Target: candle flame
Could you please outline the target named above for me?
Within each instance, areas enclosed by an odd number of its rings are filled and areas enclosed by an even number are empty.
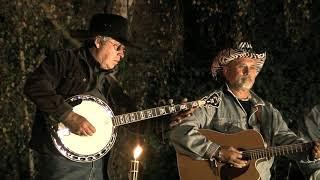
[[[134,150],[134,159],[137,159],[140,155],[142,153],[142,149],[140,145],[136,146],[136,148]]]

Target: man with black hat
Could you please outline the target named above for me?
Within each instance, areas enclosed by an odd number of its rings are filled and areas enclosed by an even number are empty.
[[[88,94],[107,102],[115,113],[119,112],[121,108],[125,108],[130,106],[127,95],[123,93],[113,74],[118,64],[125,56],[125,45],[129,44],[128,37],[128,24],[127,19],[121,16],[110,14],[95,14],[92,18],[90,23],[89,30],[84,33],[82,38],[85,38],[85,46],[78,49],[53,51],[28,78],[25,85],[25,93],[35,104],[37,109],[33,126],[30,144],[31,148],[39,152],[39,164],[37,179],[55,180],[59,179],[76,180],[94,179],[97,180],[108,179],[108,177],[103,175],[103,160],[101,159],[91,162],[79,162],[73,161],[61,155],[53,144],[48,127],[52,123],[62,123],[73,133],[80,136],[91,136],[96,132],[96,128],[87,119],[73,111],[72,106],[65,101],[68,97],[81,94]],[[108,158],[109,154],[107,154],[106,159]]]
[[[240,142],[246,142],[250,143],[251,138],[250,134],[241,134],[230,136],[226,136],[229,134],[244,132],[244,130],[253,129],[260,133],[263,137],[262,150],[267,146],[274,146],[305,142],[302,138],[297,137],[295,133],[288,128],[279,111],[270,103],[263,100],[251,90],[254,84],[256,77],[260,71],[266,59],[266,53],[255,53],[252,48],[251,44],[247,42],[240,42],[236,48],[230,48],[220,51],[213,61],[211,69],[213,77],[218,81],[222,82],[222,86],[211,93],[218,95],[219,103],[217,106],[206,106],[195,109],[192,113],[187,116],[183,115],[183,119],[179,124],[174,126],[170,134],[170,138],[177,152],[198,160],[209,160],[212,169],[211,173],[217,172],[218,164],[224,165],[215,175],[223,179],[232,179],[240,176],[244,177],[245,173],[253,169],[250,165],[248,159],[248,153],[254,154],[254,149],[249,152],[245,151],[245,144],[237,145]],[[274,160],[273,153],[283,153],[276,150],[268,153],[263,150],[260,155],[256,150],[257,157],[261,157],[257,164],[250,164],[258,170],[258,177],[254,177],[254,173],[243,179],[259,179],[266,180],[271,178],[270,169]],[[316,142],[312,150],[301,154],[296,154],[294,158],[307,161],[311,159],[316,159],[320,157],[320,143]],[[182,175],[182,169],[186,177],[207,177],[198,172],[194,172],[205,168],[196,167],[188,169],[184,169],[188,164],[181,164],[180,175]],[[200,129],[208,129],[213,130],[206,133]],[[179,120],[179,115],[172,120]],[[251,144],[260,143],[257,141]]]

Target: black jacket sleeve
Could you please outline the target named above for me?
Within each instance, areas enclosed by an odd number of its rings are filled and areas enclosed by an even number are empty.
[[[56,89],[65,73],[66,69],[67,63],[64,59],[59,53],[53,52],[43,61],[35,71],[28,76],[24,89],[24,93],[33,101],[39,110],[46,113],[51,116],[58,121],[62,121],[68,112],[72,111],[72,107],[66,102],[63,96],[57,93]]]

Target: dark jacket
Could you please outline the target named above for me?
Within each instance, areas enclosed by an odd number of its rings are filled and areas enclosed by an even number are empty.
[[[65,99],[72,96],[85,93],[88,90],[90,79],[92,79],[89,66],[96,62],[87,48],[82,48],[78,49],[74,49],[57,51],[52,52],[40,65],[34,72],[29,75],[25,85],[24,93],[35,103],[37,108],[35,116],[30,144],[30,147],[40,152],[46,152],[50,151],[57,152],[53,146],[50,135],[48,131],[48,115],[49,115],[58,122],[62,121],[68,113],[72,110],[72,106],[65,102]],[[104,96],[105,96],[108,104],[113,110],[114,114],[118,114],[125,111],[129,111],[133,109],[134,105],[129,103],[128,96],[124,93],[111,72],[106,73],[106,79]],[[121,110],[121,108],[126,108],[127,110]]]

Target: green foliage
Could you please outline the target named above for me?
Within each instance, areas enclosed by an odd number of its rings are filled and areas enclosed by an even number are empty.
[[[142,49],[129,49],[128,58],[120,64],[118,77],[123,86],[136,102],[139,110],[161,105],[172,97],[177,104],[186,96],[190,101],[199,98],[216,86],[210,75],[211,60],[219,50],[242,40],[249,40],[261,51],[267,51],[267,60],[257,79],[254,89],[260,96],[269,101],[282,112],[287,122],[294,128],[299,128],[304,114],[309,111],[311,107],[320,102],[318,96],[320,87],[319,72],[319,21],[319,3],[306,0],[267,1],[263,0],[254,1],[244,0],[229,1],[217,0],[195,0],[173,1],[151,0],[146,1],[136,0],[134,6],[130,8],[129,17],[131,21],[132,38]],[[34,108],[31,102],[26,99],[23,94],[23,87],[25,76],[35,68],[45,57],[45,52],[49,50],[77,46],[77,42],[68,35],[69,30],[80,29],[86,29],[88,20],[92,14],[103,11],[104,6],[107,1],[95,0],[85,1],[81,0],[65,1],[33,0],[19,0],[15,1],[3,0],[0,12],[0,49],[1,80],[0,97],[1,122],[0,133],[3,161],[0,165],[0,179],[28,179],[30,175],[30,167],[29,163],[30,154],[27,147]],[[175,179],[177,176],[174,151],[168,140],[168,116],[143,123],[146,131],[142,136],[146,149],[143,165],[143,171],[141,178],[150,179]],[[121,165],[125,165],[129,156],[126,148],[132,146],[127,144],[120,154],[124,159]]]

